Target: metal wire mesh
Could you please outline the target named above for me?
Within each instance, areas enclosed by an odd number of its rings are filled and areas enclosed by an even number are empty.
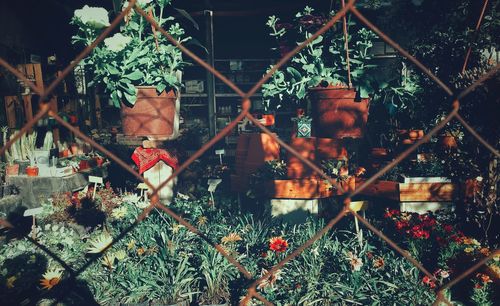
[[[426,67],[368,20],[355,6],[355,1],[351,0],[339,11],[319,30],[307,40],[282,57],[247,93],[243,91],[221,73],[201,59],[172,37],[169,33],[159,26],[153,18],[135,4],[137,0],[131,0],[128,7],[118,14],[111,24],[91,45],[87,46],[63,72],[45,89],[37,87],[20,72],[0,57],[0,64],[28,86],[39,95],[42,102],[39,112],[21,128],[21,130],[0,149],[0,156],[17,140],[45,116],[49,115],[70,131],[104,154],[153,190],[150,203],[131,225],[114,238],[112,243],[77,270],[73,269],[55,254],[35,240],[26,238],[62,265],[70,276],[68,282],[59,284],[68,286],[68,291],[75,290],[71,286],[78,276],[103,255],[111,247],[133,229],[155,208],[162,210],[215,248],[248,279],[252,281],[245,296],[240,303],[245,306],[253,297],[268,305],[273,305],[256,291],[257,286],[272,274],[299,255],[332,228],[347,215],[351,214],[431,279],[436,280],[434,276],[419,262],[365,219],[349,208],[350,199],[361,192],[381,176],[398,164],[421,145],[426,142],[452,120],[457,120],[482,144],[498,158],[500,153],[477,133],[460,115],[460,100],[469,94],[478,86],[496,74],[500,68],[499,64],[460,93],[455,93]],[[346,196],[343,210],[328,222],[326,226],[273,267],[263,276],[256,278],[241,264],[218,244],[214,242],[201,231],[159,201],[158,192],[170,181],[175,178],[204,153],[234,129],[242,119],[247,118],[279,144],[335,187],[338,183],[326,174],[317,166],[281,140],[249,113],[251,105],[250,97],[280,68],[288,62],[292,57],[326,31],[349,12],[350,12],[388,44],[411,62],[449,95],[451,111],[446,117],[421,139],[416,142],[388,164]],[[50,109],[49,104],[43,102],[60,83],[75,67],[84,58],[101,42],[108,36],[132,9],[142,16],[157,30],[184,53],[227,85],[241,97],[242,111],[235,119],[187,160],[165,181],[160,186],[155,187],[121,159],[86,135],[62,119],[57,113]],[[498,249],[477,263],[446,284],[435,290],[436,298],[435,304],[444,303],[451,306],[451,302],[444,297],[444,291],[476,271],[489,260],[500,254]],[[15,228],[7,220],[0,220],[0,226]]]

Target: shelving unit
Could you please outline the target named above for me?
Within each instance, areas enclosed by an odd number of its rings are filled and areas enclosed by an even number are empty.
[[[186,115],[184,119],[184,123],[187,127],[193,122],[200,124],[201,121],[205,127],[210,127],[210,118],[214,118],[215,134],[222,129],[236,117],[240,110],[240,106],[241,100],[239,95],[219,79],[215,78],[215,87],[214,100],[209,94],[207,77],[205,69],[196,65],[186,67],[184,74],[184,86],[181,93],[181,108]],[[271,59],[215,59],[214,67],[224,75],[243,91],[248,91],[262,76],[273,62]],[[251,97],[253,97],[253,105],[260,105],[262,96],[259,91]],[[228,137],[226,141],[227,146],[232,146],[235,142]],[[209,106],[210,101],[215,101],[213,107]],[[232,135],[237,137],[237,132]],[[212,115],[211,113],[212,108],[214,110]]]

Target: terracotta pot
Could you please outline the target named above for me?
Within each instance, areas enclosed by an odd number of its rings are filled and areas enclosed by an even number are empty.
[[[423,130],[410,130],[408,134],[408,135],[411,140],[416,140],[421,139],[424,135],[424,134]]]
[[[275,123],[275,115],[273,114],[265,114],[263,115],[262,116],[262,120],[263,118],[265,122],[264,123],[265,126],[273,126]]]
[[[288,177],[294,179],[311,177],[316,176],[315,172],[308,166],[303,163],[299,158],[289,152],[287,154],[287,173]],[[308,138],[291,138],[290,146],[298,152],[300,156],[308,159],[314,163],[316,159],[316,138],[312,137]]]
[[[5,170],[5,172],[6,176],[10,176],[19,175],[19,164],[14,164],[10,165],[6,165]]]
[[[128,136],[150,136],[159,139],[171,139],[176,137],[178,133],[178,113],[176,107],[176,96],[175,91],[163,92],[158,96],[155,87],[144,86],[137,87],[137,99],[135,103],[132,107],[122,104],[121,113],[123,133]]]
[[[443,149],[448,150],[457,148],[458,145],[457,144],[456,138],[454,136],[450,136],[442,135],[439,139],[439,146]]]
[[[70,155],[70,151],[69,149],[65,149],[65,150],[59,152],[59,157],[68,157]]]
[[[408,135],[411,140],[415,140],[418,139],[418,132],[415,130],[411,130],[408,134]]]
[[[356,94],[356,90],[340,87],[318,87],[310,89],[312,101],[314,117],[313,116],[316,136],[321,137],[334,138],[336,139],[348,137],[355,138],[362,138],[368,117],[369,105],[369,99],[363,99],[359,102],[355,102]]]
[[[79,163],[79,168],[80,172],[81,170],[85,170],[90,168],[89,161],[87,160],[80,160]]]
[[[388,155],[388,150],[385,148],[372,148],[371,151],[371,157],[374,159],[379,160],[383,160],[387,159]]]
[[[342,140],[329,138],[317,138],[317,142],[316,146],[317,152],[317,160],[340,159],[347,158],[348,154],[346,149],[343,145]]]
[[[104,162],[104,158],[98,157],[96,158],[95,159],[96,164],[99,168],[100,167],[102,166]]]
[[[79,151],[79,146],[76,144],[71,144],[70,148],[71,150],[72,155],[78,155]]]
[[[27,176],[29,176],[33,177],[38,176],[39,172],[39,168],[36,166],[30,166],[26,167],[26,172]]]
[[[248,134],[250,138],[248,144],[247,153],[244,164],[245,166],[245,174],[248,175],[256,172],[259,168],[263,166],[266,161],[274,160],[279,159],[280,147],[278,143],[274,140],[268,134],[262,133],[256,133],[252,134]]]
[[[415,142],[411,139],[403,139],[402,142],[402,144],[409,145],[409,144],[413,144]]]

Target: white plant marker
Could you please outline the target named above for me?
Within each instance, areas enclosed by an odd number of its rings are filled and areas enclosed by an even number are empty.
[[[89,181],[90,183],[94,183],[94,186],[92,198],[94,201],[95,197],[96,191],[98,183],[99,184],[103,184],[103,178],[101,177],[93,176],[89,176]]]
[[[222,165],[223,162],[222,157],[225,154],[225,150],[223,149],[219,149],[221,150],[215,150],[215,154],[218,155],[219,155],[220,164]]]
[[[213,193],[216,189],[218,185],[222,182],[222,179],[209,179],[208,182],[208,190],[210,193],[211,198],[213,205],[214,206],[215,206],[215,202],[214,198]]]
[[[39,208],[28,209],[24,211],[23,216],[26,217],[32,216],[32,236],[33,240],[36,240],[36,215],[42,213],[43,209],[42,207],[37,207]]]

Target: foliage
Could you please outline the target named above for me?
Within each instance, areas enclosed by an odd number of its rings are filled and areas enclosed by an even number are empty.
[[[116,107],[120,107],[121,101],[132,107],[137,99],[135,86],[155,86],[158,93],[173,89],[177,91],[180,87],[180,82],[176,74],[187,64],[183,61],[181,51],[156,30],[152,30],[152,25],[132,9],[120,28],[119,32],[105,39],[103,43],[99,44],[84,61],[85,65],[90,68],[94,75],[93,80],[89,85],[103,85],[105,92],[109,94],[111,99]],[[71,23],[78,27],[77,34],[73,38],[72,43],[88,46],[103,32],[104,28],[109,25],[108,14],[103,8],[91,8],[87,6],[76,11]],[[150,14],[153,19],[174,38],[182,44],[191,38],[185,36],[185,32],[172,16],[164,16],[164,12],[170,4],[170,0],[156,0],[152,1],[138,1],[137,5]],[[122,11],[128,7],[128,1],[123,4]],[[95,11],[101,12],[97,15]]]

